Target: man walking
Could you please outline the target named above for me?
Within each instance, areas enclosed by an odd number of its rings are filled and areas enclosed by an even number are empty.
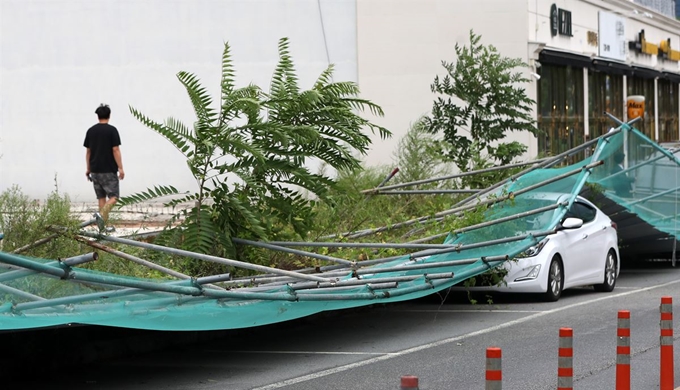
[[[119,179],[123,180],[125,176],[120,149],[121,142],[119,134],[116,128],[108,123],[111,111],[108,105],[102,104],[95,111],[98,117],[98,123],[88,129],[84,142],[86,149],[86,177],[92,182],[98,201],[99,212],[94,213],[100,232],[105,231],[110,211],[119,197]]]

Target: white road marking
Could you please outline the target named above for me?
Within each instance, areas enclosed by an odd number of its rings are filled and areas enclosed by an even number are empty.
[[[498,309],[500,310],[488,309],[482,309],[478,310],[468,309],[456,309],[446,310],[426,309],[421,310],[399,310],[399,312],[405,312],[428,313],[539,313],[544,311],[538,310],[506,310]]]
[[[612,299],[665,287],[680,283],[680,279],[662,284],[648,287],[637,290],[610,295],[557,308],[540,312],[512,321],[491,327],[472,332],[462,335],[406,349],[389,354],[379,356],[358,362],[336,367],[318,372],[289,379],[260,387],[250,389],[253,390],[267,390],[276,389],[345,371],[387,360],[428,349],[460,341],[460,340],[485,334],[526,322],[544,316],[597,302]]]
[[[203,352],[212,353],[224,353],[226,352],[231,353],[254,354],[297,354],[320,355],[381,355],[379,356],[393,354],[386,352],[335,352],[313,351],[233,351],[207,350],[203,350]]]

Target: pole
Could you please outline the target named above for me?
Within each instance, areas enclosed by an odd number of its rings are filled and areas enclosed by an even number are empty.
[[[378,191],[373,194],[377,195],[439,195],[450,194],[473,193],[477,193],[481,191],[478,189],[440,189],[436,190],[414,190],[384,191]]]
[[[359,238],[380,232],[401,227],[408,226],[436,218],[454,214],[460,214],[464,211],[472,209],[481,206],[495,204],[515,197],[516,196],[569,177],[603,164],[603,161],[596,161],[582,167],[570,171],[560,175],[555,176],[540,182],[526,187],[509,194],[495,198],[491,198],[483,200],[471,205],[461,206],[456,207],[436,213],[434,215],[417,218],[395,224],[367,230],[352,234],[353,232],[343,233],[333,237],[347,237],[351,239]]]
[[[493,347],[489,347],[486,351],[486,383],[485,390],[502,390],[502,361],[501,363],[502,353],[501,348]]]
[[[537,164],[549,159],[550,158],[544,158],[531,161],[520,163],[504,165],[472,171],[465,172],[439,177],[392,185],[380,188],[380,187],[361,191],[361,193],[379,193],[384,190],[388,190],[424,184],[451,179],[463,177],[482,173],[486,173],[501,170],[518,167],[529,165]]]
[[[96,242],[88,240],[84,238],[76,236],[75,239],[80,242],[91,247],[111,254],[121,258],[147,267],[154,270],[182,279],[191,279],[191,276],[179,272],[156,264],[140,258],[114,249]]]
[[[618,312],[617,335],[617,345],[616,368],[616,390],[631,390],[630,350],[630,311],[625,310],[621,310]]]
[[[559,335],[558,366],[558,383],[557,390],[573,390],[573,328],[559,328]]]
[[[674,390],[674,366],[673,335],[672,297],[668,296],[661,297],[660,314],[660,390]]]
[[[62,263],[70,267],[96,260],[100,257],[96,251],[91,253],[85,254],[72,257],[59,261],[55,261],[44,263],[47,265],[53,266],[57,266]],[[0,274],[0,282],[12,280],[24,277],[38,273],[38,271],[31,270],[27,269],[17,269],[19,270],[10,271]]]
[[[298,279],[303,279],[324,282],[329,282],[330,280],[312,275],[303,274],[296,272],[283,270],[224,258],[192,252],[184,250],[153,244],[115,237],[84,232],[79,232],[80,235],[88,237],[102,239],[107,241],[119,243],[172,254],[208,261],[231,266],[263,272],[267,272],[292,277]]]
[[[248,240],[232,237],[232,241],[237,244],[248,245],[278,251],[319,259],[349,266],[354,266],[356,262],[335,257],[317,254],[316,253],[292,249],[282,246],[277,242],[265,242]]]
[[[22,247],[18,248],[11,252],[13,254],[18,254],[25,251],[46,243],[60,236],[60,233],[54,233],[54,234],[26,245]],[[82,223],[78,227],[79,229],[91,225],[97,221],[93,219]]]

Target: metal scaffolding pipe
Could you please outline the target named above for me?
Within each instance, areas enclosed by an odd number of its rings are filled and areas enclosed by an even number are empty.
[[[480,206],[493,204],[502,202],[516,196],[530,191],[579,173],[586,169],[589,169],[603,164],[603,161],[598,161],[559,175],[553,177],[506,195],[496,198],[483,200],[471,205],[457,207],[436,213],[431,216],[427,216],[414,219],[388,226],[384,226],[379,228],[371,229],[360,234],[351,234],[346,237],[350,238],[357,238],[384,231],[401,227],[408,226],[434,218],[460,213],[463,211],[475,208]]]
[[[584,143],[581,145],[559,154],[552,159],[548,159],[541,163],[516,174],[488,188],[479,194],[467,198],[455,204],[454,207],[460,206],[465,204],[472,200],[477,199],[481,195],[487,194],[499,187],[510,181],[513,181],[522,176],[536,169],[549,167],[571,155],[577,153],[595,143],[597,143],[614,135],[620,133],[623,126],[618,126],[620,127]],[[442,233],[442,234],[415,241],[421,242],[425,242],[435,238],[441,237],[446,235],[446,233]],[[641,119],[640,118],[636,118],[628,122],[628,126]],[[621,121],[620,125],[624,125]]]
[[[123,252],[93,241],[91,241],[82,237],[75,237],[76,240],[91,247],[102,251],[147,267],[165,274],[176,277],[180,279],[191,279],[191,276],[179,272],[159,265],[129,254]]]
[[[63,267],[44,264],[19,257],[6,253],[0,252],[0,261],[10,264],[66,279],[73,279],[81,281],[127,287],[131,287],[155,291],[163,291],[191,295],[200,295],[200,290],[195,287],[188,287],[172,286],[165,284],[131,279],[113,276],[96,274],[90,274],[79,271],[75,271],[62,264]]]
[[[612,178],[635,170],[641,167],[648,165],[664,158],[668,158],[668,156],[662,154],[662,155],[656,157],[648,160],[646,160],[633,166],[631,166],[625,169],[609,175],[600,180],[607,180]]]
[[[387,258],[363,261],[356,264],[359,267],[383,263],[404,258],[415,259],[433,255],[465,250],[481,247],[495,245],[523,240],[532,237],[540,237],[555,233],[554,229],[542,232],[537,232],[520,236],[500,239],[465,245],[460,244],[452,245],[445,249],[428,249],[410,254],[405,255],[393,256]],[[268,283],[274,283],[278,282],[289,281],[288,279],[279,277],[272,277],[268,275],[263,275],[252,277],[245,277],[226,282],[230,285]],[[311,269],[316,272],[321,272],[328,277],[344,276],[353,271],[347,268],[337,269],[337,266],[330,266]],[[356,271],[359,274],[377,272],[378,269],[371,268],[369,269],[360,269]],[[465,261],[456,260],[457,264],[465,264]],[[562,203],[554,205],[558,208]],[[395,268],[380,268],[392,270]],[[442,264],[450,264],[447,262],[442,262]]]
[[[44,244],[60,236],[60,233],[54,233],[54,234],[26,245],[22,247],[18,248],[11,252],[13,254],[18,254],[25,251]],[[92,219],[82,223],[77,227],[80,229],[93,224],[96,222],[96,219]]]
[[[298,291],[303,291],[307,292],[312,291],[319,294],[334,293],[342,291],[355,290],[359,287],[365,287],[371,290],[398,288],[398,282],[380,282],[378,283],[371,280],[367,280],[362,283],[355,285],[333,286],[320,287],[294,288],[293,289],[298,295]],[[262,287],[248,288],[244,288],[244,290],[263,290],[267,289],[267,286],[260,286]]]
[[[598,142],[602,139],[606,139],[620,132],[622,130],[619,128],[585,143],[577,147],[571,149],[563,153],[548,161],[546,165],[550,165],[552,163],[562,159],[587,147],[594,143]],[[540,164],[540,165],[519,173],[504,181],[486,190],[485,193],[490,192],[490,189],[499,187],[504,183],[511,180],[515,180],[515,178],[525,174],[544,164]],[[411,242],[425,242],[446,236],[450,233],[443,233],[413,241]],[[627,124],[632,124],[639,120],[639,118],[635,118]],[[471,198],[458,203],[457,205],[467,203],[465,202]],[[646,165],[652,161],[648,161],[638,165]],[[659,159],[657,157],[653,160]]]
[[[491,221],[456,230],[453,233],[463,232],[519,218],[548,211],[566,205],[562,202],[521,213]],[[363,245],[364,243],[310,243],[288,242],[273,242],[278,245],[305,246],[314,246],[321,247],[330,244],[334,246],[338,246],[355,247]],[[400,255],[379,259],[362,261],[355,264],[360,267],[370,265],[378,264],[398,259],[409,255]],[[261,275],[259,276],[238,278],[231,282],[234,284],[248,282],[252,283],[259,278],[267,278],[267,280],[277,280],[275,279],[270,279],[271,275]],[[317,272],[337,269],[337,266],[328,266],[326,267],[304,269],[300,271]],[[410,255],[417,257],[430,255],[432,253],[426,252],[417,252]],[[427,248],[445,248],[446,245],[435,244],[423,246]],[[478,243],[482,245],[491,245],[498,244],[498,242],[487,243]],[[526,238],[533,235],[520,236],[520,240]],[[442,236],[448,235],[450,233],[444,233]],[[383,244],[387,246],[392,244]],[[470,248],[470,245],[465,248]]]
[[[476,189],[441,189],[439,190],[410,190],[388,191],[378,191],[372,194],[377,195],[435,195],[450,194],[473,193],[477,193],[482,190]]]
[[[323,255],[317,254],[312,252],[302,251],[284,247],[276,242],[262,242],[236,238],[232,238],[232,241],[238,244],[249,245],[268,249],[278,251],[304,256],[346,265],[353,266],[356,262],[344,259]]]
[[[392,185],[379,188],[375,188],[361,191],[361,193],[367,194],[372,193],[380,193],[384,190],[388,190],[435,182],[474,175],[477,174],[487,173],[496,171],[529,165],[536,164],[545,160],[547,160],[547,158],[540,159],[521,163],[510,164],[488,168],[477,170],[464,172],[440,177],[420,180]]]
[[[0,283],[0,291],[21,297],[33,301],[44,301],[45,298],[38,296],[16,288]]]
[[[677,191],[680,190],[680,186],[652,195],[651,195],[629,203],[629,206],[632,206],[641,203],[647,202],[648,200],[652,200]],[[677,199],[677,193],[676,195],[676,201]]]
[[[65,297],[56,298],[38,302],[23,303],[15,305],[14,310],[18,311],[63,305],[69,305],[96,300],[110,300],[117,298],[140,294],[149,294],[148,290],[136,288],[124,288],[126,289],[111,290]],[[210,277],[198,278],[194,282],[199,285],[206,283],[213,283],[221,281],[215,275]],[[175,281],[167,283],[169,285],[177,285],[182,286],[190,283],[190,281],[183,280],[181,281]],[[170,293],[164,291],[159,293]]]
[[[433,250],[428,249],[410,254],[394,256],[380,259],[362,261],[356,263],[357,267],[361,267],[369,265],[379,264],[400,259],[412,259],[455,251],[459,251],[481,247],[506,243],[515,241],[519,241],[531,237],[539,237],[554,233],[555,229],[544,232],[538,232],[521,236],[507,238],[466,245],[450,245],[448,249]],[[289,281],[287,278],[267,275],[262,275],[258,276],[238,278],[225,283],[231,285],[266,283]],[[348,272],[354,272],[350,269],[346,268],[337,269],[338,265],[311,269],[315,272],[323,272],[323,274],[330,277],[341,276],[346,276]],[[364,269],[353,271],[359,274],[366,273],[378,272],[376,268]],[[467,264],[462,260],[455,260],[461,264]],[[395,268],[379,268],[384,269],[392,270]],[[441,264],[449,264],[447,261]],[[473,262],[477,260],[473,258]]]
[[[547,231],[538,232],[522,236],[501,238],[501,239],[491,240],[479,243],[467,244],[468,245],[462,244],[453,248],[428,250],[408,255],[413,259],[421,257],[430,256],[455,252],[489,246],[509,243],[523,240],[529,238],[543,237],[555,233],[555,229]]]
[[[490,221],[477,224],[447,232],[434,235],[411,241],[408,243],[421,243],[448,236],[450,234],[456,235],[457,234],[467,232],[499,223],[506,222],[516,219],[523,218],[532,215],[541,213],[555,209],[561,206],[566,206],[567,202],[563,202],[553,205],[547,206],[505,217]]]
[[[256,279],[259,282],[264,280],[272,282],[284,281],[289,282],[299,282],[299,281],[284,277],[278,276],[271,274],[261,274],[263,275],[250,276],[246,276],[234,279],[224,283],[230,285],[233,285],[255,283]],[[331,275],[326,271],[338,271],[334,275],[346,276],[347,273],[352,271],[353,268],[346,267],[341,265],[329,265],[327,266],[308,268],[297,271],[302,272],[306,272],[326,274]],[[384,263],[402,258],[407,259],[406,255],[399,255],[379,259],[359,261],[356,262],[356,268]]]
[[[68,266],[74,266],[92,261],[96,261],[99,257],[98,253],[94,252],[85,254],[72,257],[59,261],[53,261],[44,264],[51,266],[58,266],[60,262],[65,264]],[[21,269],[7,272],[0,274],[0,282],[3,282],[20,278],[38,273],[37,271],[26,269]]]
[[[283,241],[272,241],[268,243],[277,247],[293,246],[304,247],[321,247],[350,248],[385,248],[408,249],[440,249],[452,247],[454,245],[448,244],[420,244],[412,242],[406,243],[352,243],[330,242],[305,242]],[[454,230],[449,234],[458,234],[518,219],[556,209],[556,208],[566,206],[567,202],[562,202],[528,211],[470,226]],[[450,233],[444,233],[445,236]]]
[[[292,246],[332,248],[371,248],[420,249],[447,248],[452,245],[446,244],[421,244],[399,243],[372,243],[332,242],[297,242],[277,241],[268,242],[277,248],[283,248],[286,246]]]
[[[197,253],[179,249],[166,247],[158,245],[110,236],[93,234],[81,231],[80,235],[95,238],[103,239],[109,241],[158,251],[198,259],[241,268],[270,273],[301,279],[324,282],[330,282],[327,279],[311,275],[301,274],[296,272],[283,270],[278,269],[219,257]]]
[[[409,293],[432,289],[448,282],[443,280],[431,281],[427,280],[423,283],[424,284],[394,289],[394,290],[375,292],[370,291],[366,293],[358,293],[350,295],[322,294],[301,293],[297,295],[299,301],[341,300],[349,299],[362,300],[373,300],[386,299],[392,297],[401,296]]]
[[[487,194],[510,181],[514,181],[518,178],[536,169],[547,168],[559,162],[568,157],[581,151],[594,144],[598,143],[601,139],[605,139],[621,132],[621,127],[618,128],[586,142],[580,145],[559,154],[550,159],[548,159],[537,165],[531,167],[491,186],[486,189],[481,193],[476,196],[469,197],[455,204],[454,207],[462,205],[476,199],[478,195],[483,195]],[[636,122],[640,118],[636,118],[629,122],[629,124]]]
[[[288,285],[294,290],[312,289],[327,288],[364,285],[368,283],[391,283],[408,282],[425,277],[431,279],[449,279],[454,276],[453,272],[447,272],[445,273],[441,273],[417,275],[401,276],[366,279],[357,279],[355,278],[347,280],[341,280],[334,284],[330,283],[323,283],[303,282]]]

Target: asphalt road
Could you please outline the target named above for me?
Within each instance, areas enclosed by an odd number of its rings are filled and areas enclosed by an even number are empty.
[[[680,386],[680,269],[666,264],[624,269],[613,293],[597,293],[590,289],[567,290],[557,303],[544,303],[529,295],[494,295],[492,305],[482,302],[472,305],[461,292],[450,294],[444,303],[433,297],[417,301],[323,314],[287,323],[221,333],[225,337],[209,342],[81,367],[66,364],[57,374],[24,376],[10,383],[5,382],[2,388],[60,389],[246,389],[269,390],[398,389],[401,375],[419,376],[421,390],[484,389],[485,351],[487,347],[501,347],[503,355],[503,390],[555,389],[557,384],[557,363],[558,333],[560,326],[574,329],[574,389],[611,389],[615,388],[616,330],[618,310],[631,310],[632,389],[659,389],[659,305],[661,296],[672,296],[674,300],[675,387]]]

